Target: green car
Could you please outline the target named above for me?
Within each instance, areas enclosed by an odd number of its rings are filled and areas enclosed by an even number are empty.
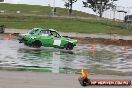
[[[52,29],[47,29],[37,28],[33,28],[32,30],[27,33],[23,34],[19,34],[19,38],[18,36],[19,43],[23,43],[28,46],[31,46],[36,48],[40,48],[41,46],[50,47],[59,48],[63,49],[65,48],[67,50],[72,50],[75,45],[76,47],[77,41],[77,40],[66,37],[63,37],[58,34],[56,30]]]

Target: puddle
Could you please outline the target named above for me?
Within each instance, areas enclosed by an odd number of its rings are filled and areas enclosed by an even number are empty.
[[[109,46],[103,45],[96,45],[96,52],[93,53],[91,50],[91,45],[89,44],[81,44],[76,46],[73,51],[67,51],[62,49],[48,48],[42,47],[41,49],[37,49],[29,47],[24,46],[23,44],[19,44],[18,41],[14,40],[11,41],[7,40],[0,40],[0,69],[10,69],[20,70],[37,71],[48,72],[59,73],[63,73],[70,74],[79,73],[81,68],[84,67],[85,69],[89,69],[90,73],[98,74],[123,75],[132,75],[132,47],[129,47],[126,52],[124,49],[124,47],[119,46],[107,45]]]

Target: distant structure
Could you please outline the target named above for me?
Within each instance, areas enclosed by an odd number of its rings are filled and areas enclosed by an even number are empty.
[[[125,26],[127,29],[132,29],[132,15],[126,15],[124,18]]]
[[[4,0],[0,0],[0,2],[4,2]]]
[[[126,15],[124,19],[124,22],[132,22],[132,15]]]

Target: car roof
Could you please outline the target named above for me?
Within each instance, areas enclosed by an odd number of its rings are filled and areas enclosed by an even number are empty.
[[[35,29],[44,30],[42,28],[32,28]]]
[[[58,32],[56,30],[52,29],[44,29],[43,30],[51,31]]]
[[[51,31],[55,31],[57,30],[51,29],[47,29]]]
[[[48,29],[36,28],[32,28],[34,29],[45,30],[53,31],[58,32],[56,30],[52,29]]]

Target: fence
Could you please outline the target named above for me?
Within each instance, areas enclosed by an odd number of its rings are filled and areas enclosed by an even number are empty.
[[[111,9],[106,11],[103,13],[103,17],[106,18],[118,20],[124,20],[124,17],[127,15],[131,15],[132,13],[132,7],[128,7],[116,6],[116,8],[115,9]]]

